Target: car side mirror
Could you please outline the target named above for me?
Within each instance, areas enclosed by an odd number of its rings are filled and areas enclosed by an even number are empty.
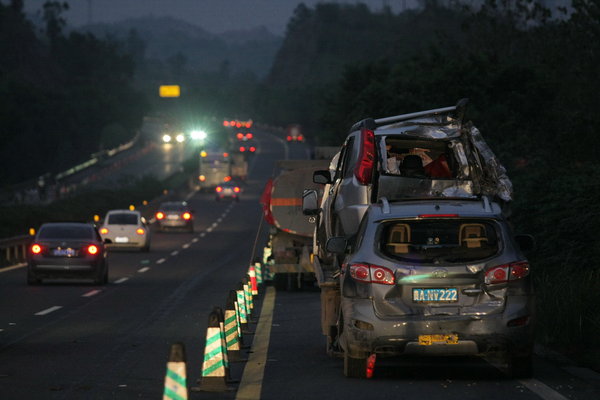
[[[146,217],[141,217],[141,219],[140,219],[142,223],[142,224],[146,224],[148,223],[146,219],[144,218]]]
[[[319,184],[330,184],[332,183],[331,174],[329,170],[318,170],[313,173],[313,182]]]
[[[535,249],[536,245],[535,240],[533,236],[528,234],[519,234],[515,235],[515,240],[522,251],[530,251]]]
[[[327,240],[326,244],[326,248],[327,252],[333,253],[338,255],[342,255],[346,253],[348,245],[348,241],[343,237],[339,236],[340,237],[332,237]]]
[[[112,240],[108,238],[105,238],[103,241],[104,244],[112,244]]]
[[[317,191],[313,189],[304,189],[302,197],[302,209],[303,215],[311,216],[318,215],[320,210],[318,202],[318,198]]]

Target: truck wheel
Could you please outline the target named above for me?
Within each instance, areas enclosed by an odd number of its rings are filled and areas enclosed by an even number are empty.
[[[366,374],[367,358],[354,358],[349,356],[346,351],[344,354],[344,374],[346,377],[353,378],[366,379]]]

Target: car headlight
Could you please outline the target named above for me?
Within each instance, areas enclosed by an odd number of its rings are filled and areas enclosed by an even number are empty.
[[[163,142],[168,143],[172,140],[171,136],[167,134],[164,134],[162,138]]]
[[[182,134],[178,134],[176,137],[176,141],[179,143],[181,143],[185,141],[185,136]]]

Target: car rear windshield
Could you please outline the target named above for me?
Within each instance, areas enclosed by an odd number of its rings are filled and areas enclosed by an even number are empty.
[[[381,252],[389,257],[404,261],[421,264],[441,262],[455,263],[472,262],[488,258],[496,254],[499,249],[498,237],[495,223],[489,220],[422,219],[418,220],[404,220],[387,223],[382,226],[379,243]]]
[[[160,208],[161,210],[166,211],[181,211],[185,209],[186,208],[184,205],[180,204],[163,204]]]
[[[94,239],[95,235],[93,230],[91,227],[83,226],[46,226],[41,228],[38,237],[40,239]]]
[[[138,218],[137,214],[127,213],[115,213],[113,214],[109,214],[108,221],[108,225],[138,225]]]

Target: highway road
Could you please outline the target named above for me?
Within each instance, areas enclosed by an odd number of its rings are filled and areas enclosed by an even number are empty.
[[[186,347],[188,387],[196,386],[196,379],[200,377],[208,315],[214,306],[224,306],[228,292],[236,287],[252,259],[254,242],[262,219],[258,200],[264,184],[272,174],[276,160],[284,158],[306,158],[308,153],[305,144],[289,145],[267,133],[256,132],[260,150],[251,161],[249,178],[240,202],[216,202],[212,193],[192,193],[189,201],[196,212],[195,233],[154,233],[150,253],[114,252],[110,253],[110,277],[108,286],[99,286],[83,281],[53,281],[40,286],[27,286],[24,267],[0,271],[0,399],[161,399],[170,344],[181,341]],[[378,365],[373,380],[355,380],[342,377],[342,359],[326,357],[324,337],[320,333],[319,292],[317,288],[277,292],[271,287],[261,294],[262,316],[250,327],[258,331],[254,340],[250,361],[232,365],[232,377],[242,382],[231,385],[234,390],[220,393],[189,392],[190,399],[429,399],[591,399],[600,397],[600,380],[588,371],[558,362],[536,357],[535,379],[523,381],[509,380],[495,367],[480,359],[409,359],[392,366]],[[265,374],[262,380],[250,382],[246,376],[256,372]],[[265,232],[263,228],[259,242],[264,244]],[[256,350],[262,346],[268,349],[267,353]],[[267,362],[256,362],[261,356]]]

